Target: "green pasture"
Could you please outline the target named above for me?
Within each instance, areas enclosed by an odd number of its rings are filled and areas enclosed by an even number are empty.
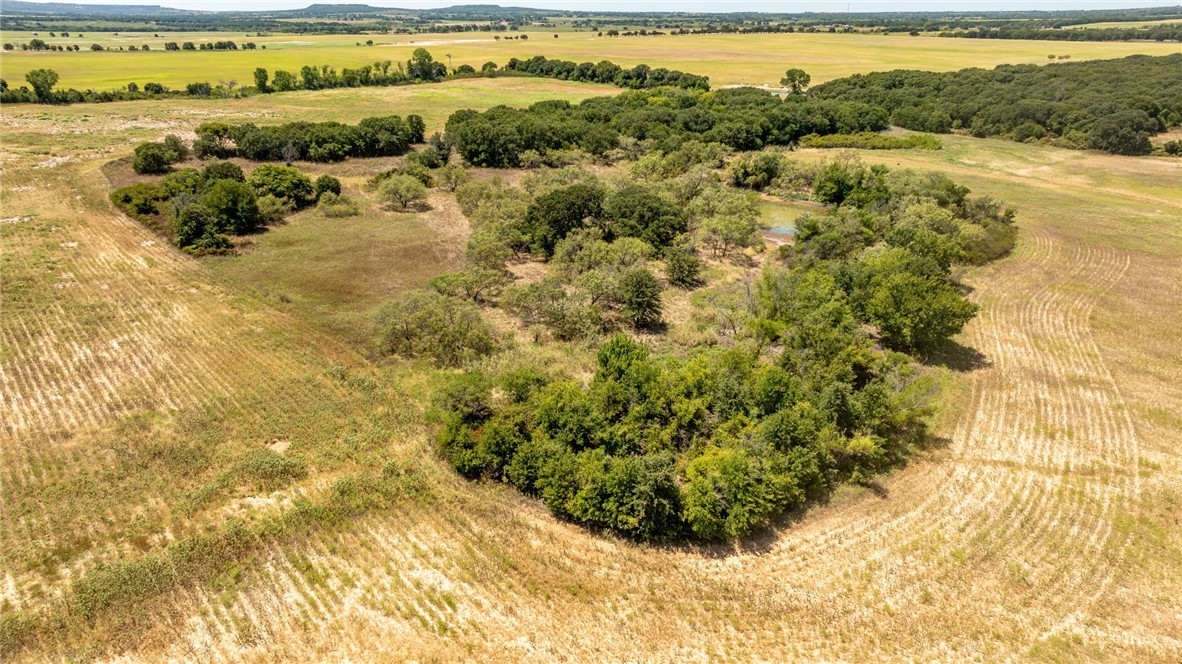
[[[329,65],[337,68],[356,67],[382,60],[405,61],[416,47],[427,47],[438,60],[457,66],[466,63],[478,68],[490,60],[502,65],[513,57],[524,59],[536,55],[580,61],[610,60],[627,67],[643,63],[710,76],[713,85],[777,85],[785,69],[799,66],[810,73],[814,84],[850,74],[904,68],[940,71],[974,67],[992,67],[1004,63],[1046,63],[1048,54],[1070,55],[1073,60],[1115,58],[1140,53],[1162,55],[1177,52],[1178,44],[1147,42],[1063,42],[957,39],[928,36],[808,33],[747,35],[705,35],[607,38],[588,32],[558,32],[524,31],[529,40],[495,40],[491,33],[432,35],[275,35],[259,37],[238,33],[135,33],[84,33],[85,37],[50,38],[46,31],[37,36],[52,44],[79,44],[81,52],[4,52],[0,57],[0,75],[11,84],[20,84],[29,70],[48,67],[60,73],[59,87],[110,89],[152,81],[175,87],[197,81],[250,83],[255,67],[296,72],[304,65]],[[211,42],[219,40],[250,41],[268,48],[249,51],[164,51],[164,42]],[[90,52],[92,42],[114,47],[149,44],[151,51]],[[33,38],[31,33],[5,33],[3,41],[19,44]],[[374,46],[356,45],[370,39]]]

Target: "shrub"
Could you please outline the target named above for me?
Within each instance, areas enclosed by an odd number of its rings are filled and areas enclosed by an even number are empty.
[[[135,172],[141,174],[163,174],[169,172],[173,153],[161,143],[143,143],[136,147],[132,166]]]
[[[177,246],[198,255],[206,253],[218,253],[229,249],[233,246],[225,236],[217,232],[218,219],[213,212],[199,203],[194,203],[178,210],[174,220],[174,230]]]
[[[202,191],[204,184],[201,172],[192,168],[185,168],[164,176],[161,182],[164,192],[169,198],[175,198],[183,194],[198,194]]]
[[[314,189],[312,181],[293,167],[264,164],[252,171],[247,180],[258,195],[270,195],[286,199],[297,209],[306,206],[314,199]]]
[[[216,218],[215,231],[222,233],[244,234],[255,231],[261,223],[261,216],[257,203],[257,198],[253,189],[245,183],[232,180],[217,180],[209,188],[202,198],[202,203]]]
[[[412,357],[429,357],[442,366],[457,366],[478,357],[490,354],[496,350],[498,345],[493,329],[483,320],[476,305],[450,298],[431,291],[412,291],[384,304],[377,315],[378,345],[381,352]]]
[[[701,280],[700,276],[702,267],[702,263],[695,250],[692,246],[687,247],[674,245],[667,248],[664,255],[665,261],[665,272],[667,280],[673,285],[683,288],[692,288],[700,284]]]
[[[141,220],[160,214],[159,204],[167,200],[168,196],[165,189],[159,185],[152,183],[138,183],[112,191],[109,197],[112,203],[131,216]]]
[[[265,224],[275,223],[280,221],[293,211],[294,207],[287,199],[268,194],[257,197],[257,204],[261,221]]]
[[[339,196],[342,190],[340,181],[334,177],[326,174],[320,176],[316,179],[314,187],[315,191],[315,196],[319,199],[327,191]]]
[[[236,466],[236,472],[257,487],[266,490],[275,490],[307,476],[306,464],[301,460],[288,458],[268,448],[261,448],[249,451]]]
[[[426,188],[421,181],[410,175],[392,175],[382,181],[379,185],[377,194],[380,201],[386,204],[391,205],[404,211],[414,202],[425,200],[427,193]]]
[[[624,271],[619,281],[620,297],[623,317],[635,328],[644,328],[661,322],[662,307],[661,298],[661,285],[658,279],[645,268],[636,267]]]
[[[175,163],[183,161],[189,157],[189,149],[179,137],[170,134],[164,138],[162,144],[168,152],[170,163]]]
[[[331,191],[325,191],[320,197],[317,206],[317,210],[326,217],[335,218],[340,218],[356,216],[360,215],[360,209],[358,204],[347,196],[335,194]]]
[[[241,167],[232,162],[226,161],[221,161],[207,164],[202,171],[202,177],[207,185],[219,180],[232,180],[243,182],[246,180],[245,175]]]

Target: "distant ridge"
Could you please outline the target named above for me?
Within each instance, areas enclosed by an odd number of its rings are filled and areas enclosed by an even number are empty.
[[[61,15],[164,16],[186,15],[216,13],[200,10],[184,10],[155,5],[82,4],[50,2],[46,3],[17,0],[4,0],[0,5],[0,13],[4,14]]]

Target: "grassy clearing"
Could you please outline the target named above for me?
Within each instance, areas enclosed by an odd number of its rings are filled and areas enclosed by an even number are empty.
[[[195,81],[237,80],[241,84],[252,83],[254,68],[298,70],[305,65],[330,65],[337,68],[356,67],[384,60],[405,62],[416,47],[426,47],[442,62],[450,52],[452,65],[470,64],[478,69],[489,59],[501,65],[514,57],[524,59],[537,55],[583,62],[607,59],[626,67],[642,63],[709,76],[713,85],[777,85],[786,68],[799,67],[810,73],[814,84],[851,74],[902,68],[945,71],[971,67],[991,67],[1005,63],[1045,63],[1047,53],[1069,54],[1073,60],[1121,57],[1139,53],[1162,55],[1177,52],[1177,45],[1157,43],[1095,42],[1062,42],[956,39],[927,36],[806,33],[794,34],[714,35],[602,38],[588,32],[563,33],[555,40],[552,32],[526,31],[529,40],[495,41],[489,34],[328,36],[280,35],[259,38],[230,33],[170,33],[159,39],[147,35],[87,33],[84,39],[55,39],[40,35],[51,43],[78,43],[85,50],[73,53],[5,52],[0,58],[0,72],[8,82],[23,81],[26,71],[43,67],[55,69],[61,77],[59,87],[114,89],[133,83],[158,82],[174,88]],[[225,41],[266,43],[267,50],[167,52],[162,49],[165,41]],[[90,43],[150,45],[150,52],[89,52]],[[31,34],[7,33],[5,41],[26,42]],[[376,44],[371,47],[354,45],[372,38]]]
[[[437,128],[452,108],[594,94],[602,88],[513,79],[410,88],[302,93],[213,104],[137,102],[85,108],[6,107],[0,235],[5,285],[0,330],[0,394],[7,417],[0,452],[5,524],[3,539],[3,638],[34,635],[19,659],[227,660],[406,659],[922,659],[1091,658],[1114,661],[1177,661],[1182,612],[1182,452],[1182,396],[1176,388],[1182,273],[1182,162],[1160,158],[1126,158],[950,135],[940,151],[864,151],[861,158],[895,167],[931,168],[1019,208],[1020,245],[1012,257],[964,276],[983,312],[960,339],[965,349],[940,369],[943,447],[871,488],[841,493],[834,503],[735,546],[664,548],[635,546],[560,523],[507,488],[463,483],[441,466],[428,445],[424,401],[443,374],[414,364],[370,365],[349,343],[347,331],[383,289],[398,290],[425,279],[461,232],[443,203],[416,219],[374,210],[359,187],[372,163],[327,166],[363,204],[362,217],[331,221],[309,211],[255,240],[254,252],[234,260],[197,262],[178,253],[109,207],[101,164],[127,154],[134,142],[189,128],[209,117],[274,122],[297,118],[354,120],[381,112],[422,113]],[[265,541],[229,564],[143,599],[111,592],[119,570],[156,569],[144,556],[167,557],[171,542],[205,529],[226,533],[233,518],[261,529],[302,495],[323,506],[342,477],[377,476],[388,460],[415,461],[433,503],[410,501]],[[96,621],[27,623],[89,571],[83,608],[112,600]],[[554,346],[541,359],[578,370],[585,351]],[[800,158],[823,159],[833,151],[804,150]]]

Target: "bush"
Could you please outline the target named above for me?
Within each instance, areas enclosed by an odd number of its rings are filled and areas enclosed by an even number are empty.
[[[265,224],[275,223],[280,221],[294,210],[294,206],[286,199],[267,194],[257,198],[257,204],[261,221]]]
[[[470,360],[493,353],[498,345],[493,329],[483,320],[476,305],[450,298],[431,291],[412,291],[384,304],[377,315],[378,345],[381,352],[409,357],[430,357],[440,366],[458,366]]]
[[[316,179],[314,187],[315,191],[315,196],[319,199],[327,191],[339,196],[342,190],[340,181],[335,177],[328,175],[321,175]]]
[[[246,180],[245,175],[241,167],[232,162],[226,161],[221,161],[207,164],[202,171],[202,177],[207,185],[219,180],[232,180],[242,182]]]
[[[700,284],[701,280],[700,276],[702,267],[701,260],[692,246],[688,247],[669,246],[664,254],[666,279],[672,284],[682,288],[692,288]]]
[[[177,210],[174,222],[174,230],[177,246],[198,255],[206,253],[218,253],[232,248],[230,240],[216,231],[219,221],[212,211],[197,202]]]
[[[200,194],[204,187],[204,182],[200,171],[192,168],[185,168],[164,176],[161,182],[165,194],[170,198],[175,198],[184,194]]]
[[[170,163],[177,163],[186,160],[189,156],[189,149],[179,137],[170,134],[165,137],[162,143],[168,153]]]
[[[414,202],[425,200],[427,193],[426,188],[421,181],[411,175],[392,175],[382,181],[379,185],[377,193],[379,201],[395,207],[401,210],[405,210]]]
[[[167,200],[168,195],[165,189],[159,185],[152,183],[138,183],[112,191],[109,197],[112,203],[131,216],[142,220],[160,214],[159,204]]]
[[[660,322],[662,313],[661,292],[662,288],[658,279],[645,268],[637,267],[625,270],[621,276],[619,286],[623,317],[635,328],[649,327]]]
[[[259,196],[270,195],[288,200],[297,209],[308,205],[314,199],[314,189],[312,181],[293,167],[264,164],[252,171],[247,180]]]
[[[169,172],[173,154],[167,147],[159,143],[143,143],[136,147],[132,166],[135,172],[141,174],[163,174]]]
[[[317,210],[326,217],[335,218],[342,218],[356,216],[360,215],[360,209],[358,204],[347,196],[335,194],[331,191],[325,191],[320,197],[317,206]]]
[[[245,183],[227,179],[215,181],[204,194],[201,202],[216,218],[215,230],[220,233],[244,234],[256,231],[262,220],[254,190]]]

